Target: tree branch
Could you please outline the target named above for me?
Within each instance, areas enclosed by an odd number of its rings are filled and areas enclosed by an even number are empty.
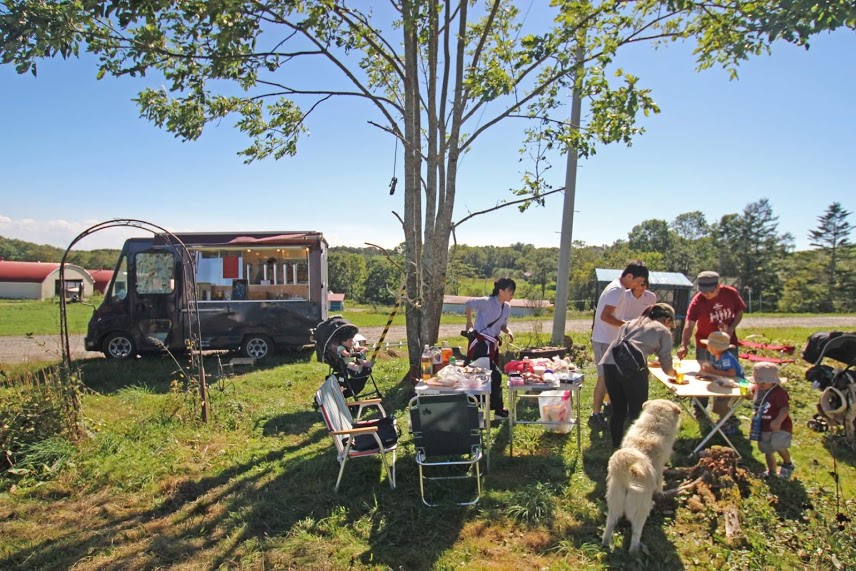
[[[257,84],[280,88],[283,93],[274,93],[251,97],[251,99],[258,99],[275,95],[317,95],[328,96],[332,95],[339,96],[349,96],[374,100],[379,100],[388,104],[397,111],[402,111],[398,105],[394,102],[385,97],[373,95],[367,95],[363,92],[342,91],[322,90],[306,90],[289,87],[279,83],[265,80],[257,80]]]
[[[452,224],[453,233],[456,228],[465,222],[477,216],[499,210],[506,207],[524,203],[534,200],[534,196],[503,203],[490,208],[468,214],[467,216]],[[562,187],[538,194],[538,198],[545,197],[565,190],[565,187]]]

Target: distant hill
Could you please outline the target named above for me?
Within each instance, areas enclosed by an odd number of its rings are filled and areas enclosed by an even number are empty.
[[[60,263],[65,250],[45,244],[41,245],[21,240],[7,238],[0,235],[0,259],[12,261],[47,262]],[[70,252],[68,261],[88,269],[113,269],[119,256],[120,250],[116,249],[97,249],[95,250],[82,250]]]

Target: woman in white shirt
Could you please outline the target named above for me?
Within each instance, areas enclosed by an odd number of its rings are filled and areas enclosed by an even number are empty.
[[[648,289],[648,282],[646,278],[641,284],[635,285],[625,291],[625,295],[623,303],[623,312],[621,317],[625,322],[639,317],[645,309],[655,304],[657,301],[656,295]]]

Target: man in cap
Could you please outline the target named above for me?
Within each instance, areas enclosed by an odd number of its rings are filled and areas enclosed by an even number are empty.
[[[696,358],[699,363],[709,362],[709,353],[702,341],[707,339],[714,331],[723,331],[728,335],[733,348],[728,349],[736,360],[738,341],[735,330],[742,319],[746,304],[735,287],[719,284],[720,276],[716,271],[704,271],[697,275],[697,286],[698,292],[693,298],[688,309],[680,346],[676,352],[679,359],[683,359],[687,354],[689,341],[697,325],[695,338],[696,350]],[[707,399],[698,399],[703,406],[707,406]]]

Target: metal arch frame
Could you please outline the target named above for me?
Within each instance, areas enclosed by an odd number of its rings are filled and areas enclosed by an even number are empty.
[[[168,237],[171,245],[180,249],[183,256],[190,261],[188,274],[188,264],[182,264],[184,280],[183,287],[190,283],[190,305],[187,317],[191,338],[195,337],[195,342],[190,351],[197,352],[192,362],[196,367],[200,384],[200,396],[202,404],[202,420],[207,423],[209,416],[209,408],[206,379],[200,344],[201,338],[201,327],[198,309],[196,278],[195,257],[191,256],[185,244],[170,231],[158,225],[143,220],[129,219],[114,219],[96,224],[88,228],[75,237],[66,249],[60,262],[59,277],[62,287],[65,282],[65,266],[72,247],[84,238],[101,230],[118,227],[134,227],[156,235],[160,233]],[[71,355],[69,338],[66,299],[63,291],[60,297],[60,331],[63,364],[67,372],[71,370]],[[79,403],[75,397],[74,407],[79,410]]]

